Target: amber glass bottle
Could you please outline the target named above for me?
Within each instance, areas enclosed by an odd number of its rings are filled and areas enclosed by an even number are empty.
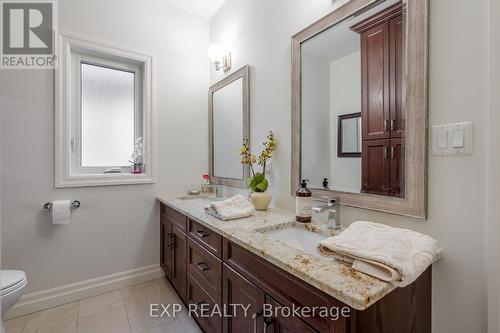
[[[307,179],[303,179],[301,183],[301,187],[296,191],[296,221],[304,223],[311,222],[312,210],[312,195],[311,191],[307,187]]]

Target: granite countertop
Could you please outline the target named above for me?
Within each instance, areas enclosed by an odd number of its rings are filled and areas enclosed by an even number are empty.
[[[252,217],[229,221],[222,221],[205,213],[203,208],[213,200],[209,197],[199,196],[194,197],[169,195],[157,196],[157,200],[181,212],[210,229],[295,276],[357,310],[364,310],[388,294],[395,289],[393,285],[354,270],[348,265],[329,257],[315,256],[290,246],[278,240],[269,239],[263,231],[281,228],[292,225],[308,229],[326,236],[333,235],[331,230],[327,228],[325,223],[314,222],[305,224],[295,223],[295,214],[289,211],[273,208],[265,212],[256,212]]]

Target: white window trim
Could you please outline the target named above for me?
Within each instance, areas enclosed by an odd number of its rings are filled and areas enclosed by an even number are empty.
[[[91,38],[78,36],[71,33],[62,33],[59,41],[60,53],[59,67],[55,72],[55,188],[116,185],[141,184],[155,183],[154,173],[156,160],[156,128],[157,120],[156,81],[155,58],[137,51],[117,46]],[[72,150],[71,146],[72,122],[72,97],[75,93],[75,87],[71,83],[71,73],[75,70],[72,53],[75,49],[79,53],[98,54],[105,57],[120,58],[135,62],[141,67],[143,97],[142,101],[143,124],[144,162],[145,169],[142,174],[118,173],[100,174],[72,174],[71,166]]]

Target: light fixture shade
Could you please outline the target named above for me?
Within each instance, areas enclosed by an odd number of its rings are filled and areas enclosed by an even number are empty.
[[[209,48],[207,49],[207,53],[210,59],[213,63],[220,62],[223,56],[223,50],[219,45],[215,44],[211,44]]]

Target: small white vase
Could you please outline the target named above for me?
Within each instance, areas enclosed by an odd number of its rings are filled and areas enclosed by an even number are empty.
[[[252,203],[256,210],[263,211],[267,210],[271,201],[272,195],[268,192],[252,192],[250,198],[250,202]]]

